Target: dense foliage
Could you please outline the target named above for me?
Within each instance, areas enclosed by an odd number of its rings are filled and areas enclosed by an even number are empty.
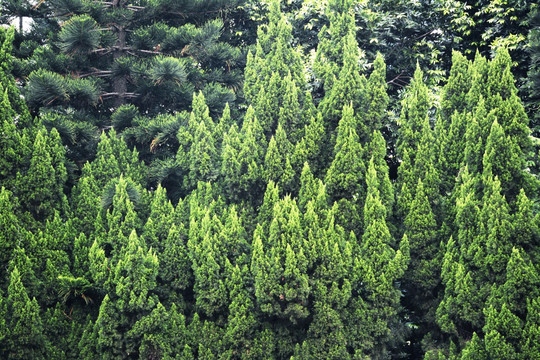
[[[538,5],[525,1],[434,1],[430,2],[329,0],[265,1],[72,0],[32,2],[9,0],[2,3],[2,21],[20,20],[15,28],[0,29],[0,358],[11,359],[448,359],[540,359],[540,233],[538,159],[540,141],[534,136],[540,96],[540,26]]]

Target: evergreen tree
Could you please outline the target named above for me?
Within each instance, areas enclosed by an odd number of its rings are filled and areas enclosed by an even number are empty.
[[[354,18],[350,13],[350,9],[352,5],[352,1],[330,1],[327,5],[327,11],[329,19],[329,26],[323,26],[318,34],[319,40],[314,65],[314,70],[323,83],[325,91],[328,91],[331,87],[335,78],[337,78],[344,63],[343,56],[348,34],[355,31]]]
[[[11,259],[19,241],[21,226],[14,212],[14,198],[11,192],[2,187],[0,190],[0,264],[8,264]],[[1,288],[5,288],[3,285],[8,279],[7,275],[3,270],[0,274],[0,284],[2,284]]]
[[[422,332],[426,333],[434,324],[434,311],[438,297],[437,291],[440,280],[440,255],[439,242],[437,231],[437,224],[424,188],[421,178],[416,188],[414,199],[410,206],[410,212],[404,220],[405,231],[410,247],[410,264],[404,277],[403,287],[406,291],[408,296],[404,302],[410,311],[413,318],[421,324]]]
[[[296,173],[301,173],[301,169],[306,161],[309,163],[312,170],[318,177],[326,168],[325,159],[329,158],[329,154],[324,153],[326,140],[326,135],[322,117],[318,111],[315,116],[310,117],[310,119],[304,130],[304,137],[296,144],[291,162]]]
[[[224,337],[224,344],[227,351],[225,356],[230,358],[245,359],[251,358],[251,350],[257,324],[254,314],[254,304],[245,286],[245,282],[244,278],[249,274],[247,266],[241,270],[236,264],[235,268],[231,265],[227,271],[231,273],[226,285],[228,286],[230,302],[229,309],[229,317]]]
[[[350,31],[346,36],[346,40],[343,52],[343,66],[339,68],[340,70],[338,77],[334,79],[331,87],[326,92],[325,96],[319,105],[319,109],[323,117],[327,131],[334,132],[341,118],[345,117],[344,106],[351,106],[356,112],[355,125],[353,128],[361,139],[365,139],[370,133],[370,132],[358,127],[360,120],[360,114],[366,110],[364,104],[366,103],[367,91],[367,81],[364,75],[360,76],[357,70],[359,58],[358,46],[354,34]]]
[[[389,100],[387,92],[386,73],[386,66],[382,54],[378,53],[373,63],[373,70],[369,77],[366,85],[367,89],[367,97],[365,107],[366,114],[363,122],[364,132],[366,136],[371,134],[374,131],[379,131],[383,127]]]
[[[288,196],[279,201],[273,206],[273,219],[270,223],[268,237],[263,239],[263,227],[258,226],[254,234],[251,267],[255,282],[255,293],[258,305],[263,313],[267,315],[287,319],[293,324],[309,315],[308,302],[310,290],[307,272],[307,262],[302,233],[299,211],[295,201]]]
[[[46,345],[43,330],[43,324],[40,315],[40,307],[34,297],[31,301],[21,280],[20,274],[16,267],[11,272],[6,301],[6,311],[8,323],[7,344],[6,359],[45,359]]]
[[[459,113],[463,113],[467,108],[468,103],[467,99],[467,95],[471,88],[473,79],[471,75],[472,71],[470,61],[458,51],[452,51],[452,64],[446,85],[444,86],[441,101],[442,120],[447,123],[455,112]]]
[[[59,139],[56,132],[54,130],[50,136],[44,128],[37,133],[33,146],[31,161],[27,173],[17,173],[17,193],[25,210],[29,211],[37,220],[43,220],[52,217],[56,209],[64,213],[68,212],[67,205],[67,199],[64,193],[64,185],[66,178],[66,171],[64,163],[64,158],[63,147],[58,143]]]
[[[106,295],[100,307],[99,314],[93,330],[96,335],[96,346],[97,354],[103,358],[132,358],[136,357],[140,344],[142,334],[138,336],[128,331],[143,316],[150,313],[157,306],[157,300],[152,292],[156,285],[156,279],[159,263],[156,255],[150,250],[146,252],[134,230],[130,235],[128,241],[123,250],[121,258],[111,271],[111,281],[113,286],[110,293]]]
[[[381,203],[378,180],[373,159],[369,163],[367,174],[367,196],[364,211],[364,220],[365,228],[355,261],[357,270],[360,275],[358,281],[363,284],[361,290],[362,300],[355,304],[356,308],[353,314],[357,316],[358,326],[362,326],[361,335],[353,344],[359,350],[376,358],[381,358],[385,356],[391,335],[391,323],[398,310],[399,294],[394,285],[397,279],[401,278],[409,263],[409,242],[405,236],[400,245],[400,249],[396,251],[391,247],[392,241],[386,222],[386,207]],[[365,341],[370,338],[375,340],[370,341]]]
[[[529,53],[531,58],[528,73],[529,101],[531,105],[532,109],[531,113],[534,114],[534,132],[537,132],[536,127],[538,120],[538,110],[540,103],[540,11],[537,7],[536,10],[532,10],[530,15],[531,17],[531,28],[528,35],[529,47]]]
[[[291,44],[292,38],[292,28],[280,8],[280,0],[272,0],[269,4],[268,25],[261,25],[257,32],[257,44],[255,54],[249,53],[247,59],[245,76],[244,91],[247,102],[254,106],[258,118],[268,140],[276,129],[280,117],[284,120],[282,124],[288,130],[296,130],[294,114],[301,110],[304,102],[305,79],[302,59],[298,51],[292,48]],[[297,135],[291,140],[296,141]]]
[[[292,151],[292,147],[283,128],[279,124],[275,136],[271,137],[266,153],[264,165],[266,181],[274,181],[283,192],[290,192],[293,186],[292,182],[294,178],[294,173],[289,159]]]
[[[339,201],[339,205],[342,209],[342,220],[337,221],[348,230],[357,229],[361,222],[358,214],[361,214],[363,199],[365,195],[363,183],[365,168],[363,160],[363,149],[358,136],[355,130],[354,112],[351,106],[347,105],[343,108],[343,117],[338,128],[338,134],[334,151],[335,156],[326,175],[325,180],[327,187],[327,191],[331,200]]]

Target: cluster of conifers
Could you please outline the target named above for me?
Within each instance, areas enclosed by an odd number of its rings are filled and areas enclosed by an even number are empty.
[[[508,51],[501,48],[490,62],[479,54],[471,61],[456,51],[446,84],[436,94],[427,87],[419,66],[403,96],[398,117],[389,112],[384,56],[379,54],[363,76],[357,67],[360,60],[353,16],[337,7],[309,65],[291,44],[292,32],[276,1],[271,3],[269,24],[259,28],[256,51],[248,54],[243,92],[248,105],[244,112],[227,106],[214,115],[203,92],[194,93],[191,110],[147,118],[130,105],[121,105],[112,116],[115,128],[101,133],[95,158],[83,164],[77,178],[61,119],[62,108],[32,118],[10,73],[12,30],[1,30],[0,103],[0,357],[10,359],[376,359],[423,356],[427,359],[534,359],[540,357],[539,218],[534,204],[539,188],[528,119],[514,83]],[[141,152],[168,154],[142,163],[139,150],[128,147],[160,124],[161,130]],[[307,86],[306,68],[314,72],[318,86]],[[399,166],[391,180],[388,163]]]

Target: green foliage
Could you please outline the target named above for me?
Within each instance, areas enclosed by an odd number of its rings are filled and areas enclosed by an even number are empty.
[[[8,334],[6,334],[7,354],[7,359],[25,359],[29,358],[40,359],[45,359],[45,338],[43,334],[43,325],[39,314],[40,310],[39,305],[34,297],[31,301],[21,280],[20,274],[15,266],[10,276],[10,281],[5,302],[8,325]]]
[[[51,359],[367,359],[411,358],[438,359],[537,359],[539,351],[538,194],[536,139],[530,135],[528,114],[535,105],[524,98],[523,32],[536,25],[512,18],[537,8],[532,2],[385,2],[248,0],[101,2],[86,0],[41,2],[7,1],[1,3],[2,20],[33,19],[16,30],[0,28],[0,358]],[[534,28],[530,39],[532,60],[536,49]],[[480,47],[473,61],[467,59],[473,46]],[[528,87],[534,89],[534,62]]]

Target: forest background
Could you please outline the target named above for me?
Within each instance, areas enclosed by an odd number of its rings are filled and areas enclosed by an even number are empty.
[[[11,359],[540,359],[539,197],[540,97],[540,11],[535,1],[501,0],[370,1],[366,0],[214,0],[206,1],[150,0],[128,1],[52,0],[46,1],[2,0],[0,8],[0,92],[0,358]]]

